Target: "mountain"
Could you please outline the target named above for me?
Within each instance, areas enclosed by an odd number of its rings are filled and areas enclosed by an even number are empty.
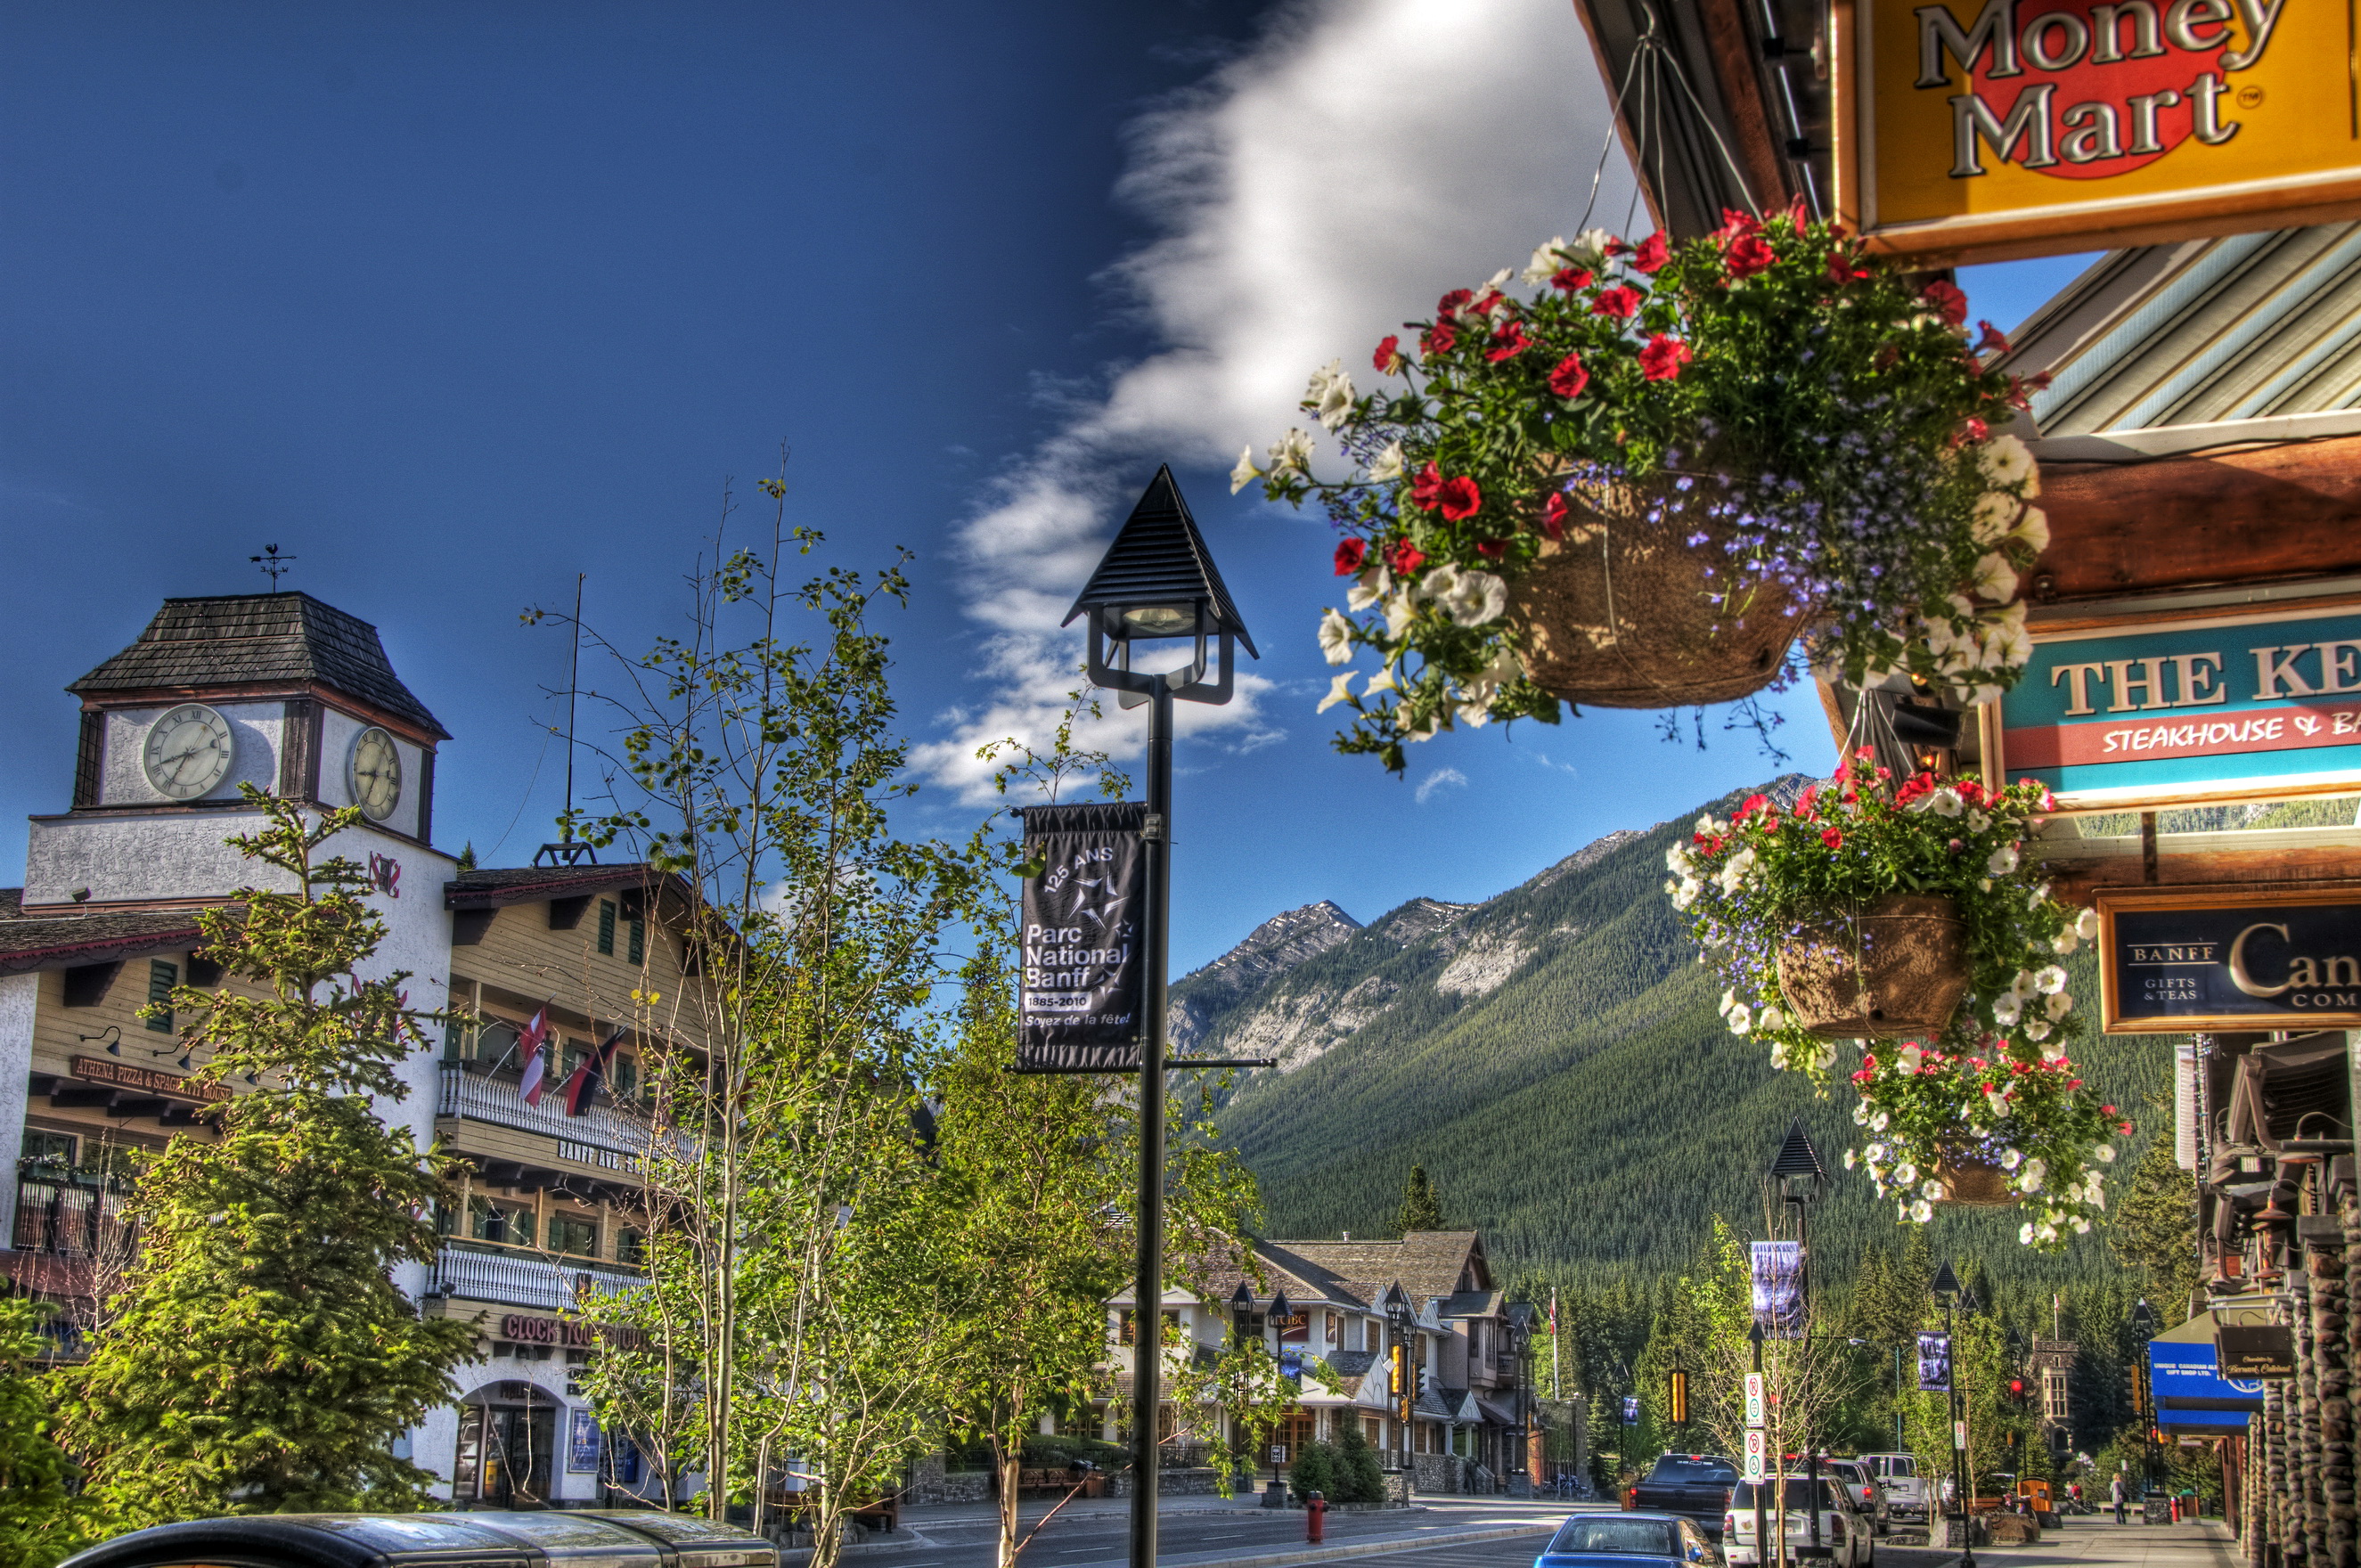
[[[1186,1017],[1188,1055],[1276,1058],[1277,1067],[1244,1075],[1216,1121],[1259,1178],[1272,1235],[1388,1234],[1410,1165],[1422,1162],[1439,1183],[1448,1223],[1480,1225],[1495,1260],[1510,1266],[1581,1274],[1620,1268],[1653,1273],[1686,1267],[1717,1212],[1745,1233],[1763,1234],[1763,1173],[1793,1118],[1802,1119],[1836,1181],[1812,1217],[1816,1250],[1850,1255],[1871,1237],[1898,1241],[1892,1217],[1839,1163],[1855,1132],[1842,1087],[1821,1102],[1798,1075],[1773,1071],[1764,1047],[1732,1037],[1716,1012],[1719,990],[1664,893],[1665,849],[1690,831],[1696,810],[1646,831],[1615,831],[1496,897],[1473,905],[1417,898],[1360,928],[1331,903],[1276,916],[1233,952],[1174,985],[1175,1043]],[[1937,1220],[1937,1250],[1970,1248],[2031,1276],[2081,1277],[2101,1265],[2096,1235],[2059,1260],[2034,1260],[2016,1245],[2013,1212],[1949,1211]],[[2081,1053],[2091,1077],[2127,1107],[2169,1086],[2172,1039],[2154,1036],[2090,1042]],[[1788,797],[1806,781],[1788,777],[1765,788]],[[2075,991],[2096,997],[2095,975],[2084,968]],[[1728,813],[1747,791],[1699,806]]]

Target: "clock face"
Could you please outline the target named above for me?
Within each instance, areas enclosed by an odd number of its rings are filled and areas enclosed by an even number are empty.
[[[173,800],[190,800],[206,794],[224,779],[235,756],[234,737],[229,726],[218,713],[203,704],[182,704],[165,712],[149,729],[143,750],[144,772],[152,788]]]
[[[371,820],[382,822],[392,815],[401,795],[401,772],[400,756],[393,738],[384,729],[372,727],[363,730],[354,740],[348,762],[347,782],[351,799]]]

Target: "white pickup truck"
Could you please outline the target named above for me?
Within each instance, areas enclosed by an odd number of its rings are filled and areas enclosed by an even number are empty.
[[[1789,1475],[1783,1488],[1777,1476],[1757,1483],[1741,1480],[1733,1489],[1723,1521],[1722,1561],[1730,1568],[1760,1568],[1766,1559],[1757,1541],[1755,1508],[1758,1491],[1764,1507],[1764,1530],[1784,1533],[1787,1559],[1818,1559],[1834,1568],[1874,1568],[1875,1544],[1872,1525],[1854,1501],[1847,1486],[1826,1475],[1817,1479],[1818,1497],[1813,1497],[1813,1481],[1802,1475]],[[1784,1519],[1778,1507],[1784,1500]]]
[[[1929,1519],[1926,1480],[1919,1475],[1916,1456],[1908,1453],[1861,1453],[1858,1461],[1867,1467],[1885,1493],[1892,1516]]]

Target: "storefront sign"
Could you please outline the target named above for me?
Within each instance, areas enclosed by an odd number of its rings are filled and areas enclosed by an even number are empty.
[[[1838,8],[1839,108],[1835,136],[1840,208],[1879,250],[1960,260],[2071,253],[2153,241],[2125,238],[2125,231],[2172,225],[2177,236],[2270,229],[2361,214],[2361,91],[2349,5],[2280,0],[1860,0]]]
[[[104,1058],[73,1057],[69,1063],[72,1076],[85,1081],[201,1102],[221,1102],[230,1099],[230,1091],[218,1083],[197,1083],[181,1077]]]
[[[2096,892],[2095,900],[2101,919],[2102,1024],[2109,1034],[2176,1033],[2214,1028],[2250,1030],[2361,1026],[2361,891],[2294,892],[2210,887]]]
[[[1137,1071],[1146,970],[1139,940],[1145,901],[1144,807],[1130,802],[1029,807],[1023,812],[1029,873],[1023,880],[1020,1025],[1016,1066],[1018,1071],[1084,1072]]]
[[[500,1338],[518,1343],[555,1344],[572,1348],[593,1348],[598,1343],[598,1331],[594,1325],[574,1321],[520,1314],[506,1314],[500,1319]]]
[[[2295,1376],[2292,1329],[2285,1324],[2217,1325],[2215,1330],[2219,1368],[2223,1378],[2261,1381],[2290,1379]]]
[[[2167,1428],[2229,1426],[2243,1431],[2246,1415],[2263,1411],[2263,1383],[2250,1378],[2226,1379],[2219,1370],[2214,1344],[2206,1341],[2171,1342],[2158,1340],[2147,1344],[2152,1392],[2160,1425]]]
[[[593,1411],[586,1408],[576,1408],[570,1410],[566,1468],[569,1473],[591,1473],[597,1470],[599,1456],[600,1432]]]
[[[2353,792],[2361,786],[2361,604],[2342,598],[2312,605],[2142,621],[2097,621],[2034,628],[2034,652],[2022,680],[1987,713],[1985,738],[2000,777],[2037,779],[2054,792],[2062,811],[2144,809],[2163,806]]]

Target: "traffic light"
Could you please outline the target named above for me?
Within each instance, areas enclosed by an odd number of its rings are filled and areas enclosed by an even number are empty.
[[[2027,1386],[2023,1378],[2012,1378],[2009,1382],[2007,1387],[2008,1398],[2012,1403],[2021,1406],[2026,1402],[2028,1396]]]
[[[1686,1423],[1688,1419],[1687,1401],[1687,1376],[1685,1370],[1675,1370],[1670,1372],[1668,1392],[1668,1416],[1671,1422],[1676,1424]]]

